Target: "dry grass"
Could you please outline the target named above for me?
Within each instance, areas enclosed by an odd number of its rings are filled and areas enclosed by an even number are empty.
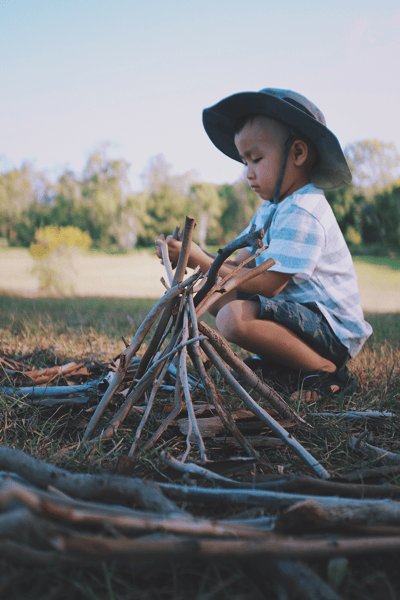
[[[200,599],[256,600],[275,597],[266,580],[257,579],[249,565],[233,561],[199,562],[177,561],[164,565],[148,564],[139,566],[116,563],[99,567],[22,568],[2,560],[0,564],[0,596],[9,599],[42,599],[75,598],[173,600]],[[27,298],[5,294],[0,297],[0,336],[2,353],[15,358],[36,350],[28,362],[37,367],[51,366],[72,360],[89,361],[95,358],[107,362],[123,350],[122,334],[128,341],[155,301],[120,298]],[[311,415],[318,410],[357,409],[390,410],[400,415],[400,313],[371,313],[366,316],[376,333],[350,365],[360,380],[360,390],[352,397],[338,404],[326,402],[323,406],[309,405],[302,408],[316,427],[311,433],[296,431],[295,435],[323,464],[332,474],[340,474],[359,468],[376,464],[349,450],[347,444],[348,435],[359,433],[365,428],[364,422],[319,420]],[[79,454],[67,459],[65,451],[74,446],[90,416],[86,407],[44,409],[33,406],[3,394],[0,398],[0,443],[20,448],[31,454],[48,460],[71,470],[95,472],[99,469],[116,470],[118,457],[114,454],[106,456],[114,443],[109,442],[88,460]],[[364,559],[350,558],[347,583],[340,592],[344,598],[374,600],[391,597],[390,586],[398,585],[393,576],[397,555]],[[400,442],[398,419],[367,425],[376,445],[398,453]],[[278,465],[285,473],[304,472],[304,466],[291,453],[284,449],[263,454],[270,472],[277,472]],[[138,461],[135,474],[145,477],[158,475],[153,468],[157,460],[156,451]],[[136,421],[132,416],[117,438],[125,437],[119,451],[126,452],[134,436]],[[327,580],[327,561],[315,561],[310,564],[323,578]],[[213,516],[222,512],[200,506],[201,513]],[[284,390],[293,383],[288,375],[280,380]],[[213,458],[224,456],[214,443]],[[223,511],[226,516],[237,510],[226,506]],[[230,397],[233,406],[236,398]]]

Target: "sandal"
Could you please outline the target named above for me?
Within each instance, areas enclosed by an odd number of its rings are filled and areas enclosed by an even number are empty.
[[[291,395],[291,399],[296,400],[301,399],[303,402],[316,401],[326,397],[338,398],[338,397],[351,395],[357,391],[358,386],[358,382],[356,378],[351,376],[346,366],[343,366],[333,373],[325,371],[317,371],[304,377],[300,390]]]

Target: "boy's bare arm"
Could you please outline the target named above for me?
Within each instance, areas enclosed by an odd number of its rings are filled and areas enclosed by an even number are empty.
[[[238,290],[252,294],[259,294],[268,297],[273,297],[282,291],[292,276],[292,274],[281,273],[274,271],[268,271],[253,278],[237,288]],[[207,254],[196,244],[192,242],[191,249],[188,262],[188,266],[193,269],[199,267],[204,275],[208,271],[214,259]],[[226,261],[222,266],[219,272],[220,277],[224,277],[234,270],[237,266],[251,254],[247,249],[241,249],[236,257],[234,261]],[[172,263],[177,263],[182,243],[171,236],[167,236],[167,241],[170,259]],[[156,254],[161,259],[161,252],[158,248]],[[244,267],[240,272],[245,272],[250,269]]]

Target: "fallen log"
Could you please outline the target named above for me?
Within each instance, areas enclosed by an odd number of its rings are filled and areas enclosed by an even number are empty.
[[[98,499],[102,501],[108,499],[112,502],[127,502],[134,503],[146,510],[169,513],[180,512],[180,510],[174,503],[167,499],[157,485],[152,482],[146,482],[136,478],[108,475],[74,474],[28,455],[21,450],[0,446],[0,469],[16,473],[31,483],[43,489],[50,485],[73,497],[93,500]]]

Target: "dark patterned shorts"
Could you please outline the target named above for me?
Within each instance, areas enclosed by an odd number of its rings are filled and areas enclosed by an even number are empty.
[[[258,318],[273,321],[285,326],[296,334],[311,347],[321,356],[329,360],[340,368],[346,364],[350,358],[348,350],[340,341],[321,312],[316,303],[312,303],[302,304],[290,301],[264,297],[259,295],[252,295],[239,292],[238,299],[246,299],[254,301],[258,300],[260,304],[260,310]]]

